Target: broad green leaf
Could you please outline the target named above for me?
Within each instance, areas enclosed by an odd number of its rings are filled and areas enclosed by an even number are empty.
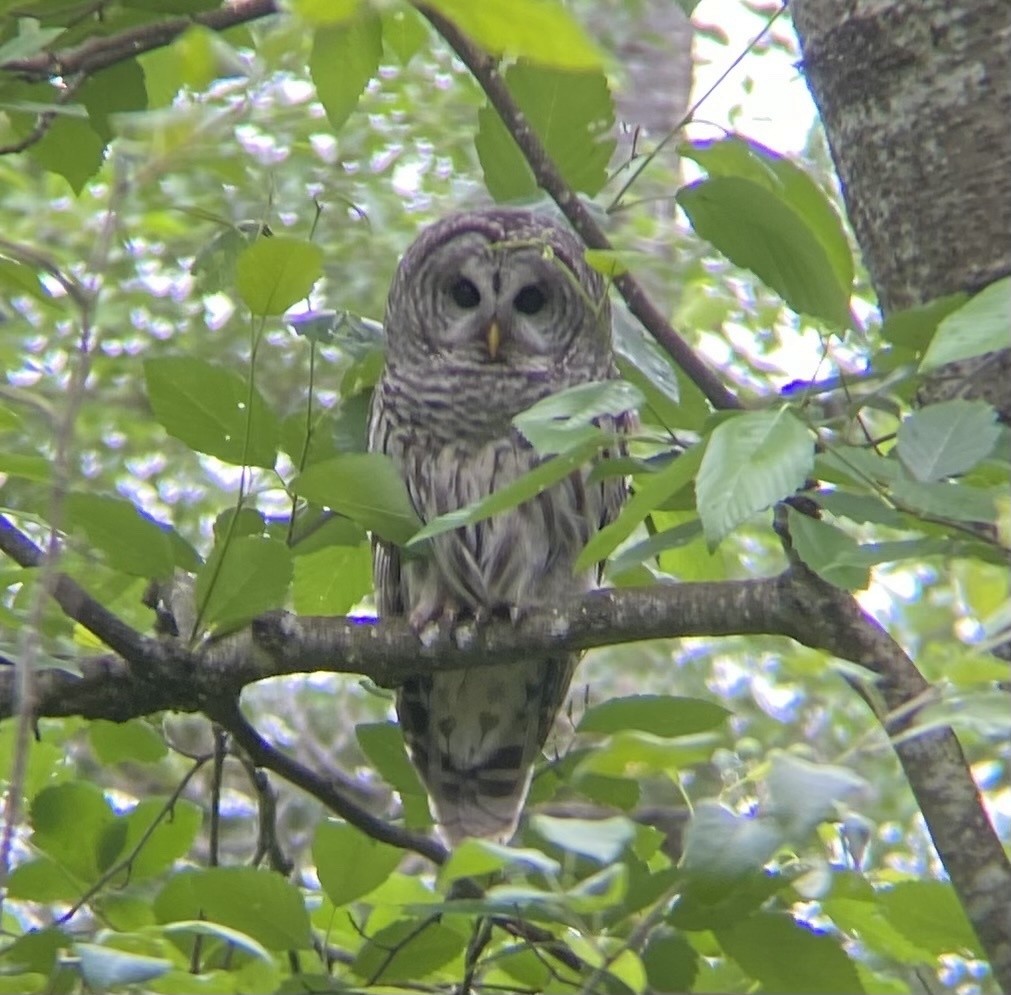
[[[609,249],[585,249],[583,254],[586,262],[590,267],[604,276],[612,279],[625,273],[637,265],[641,265],[645,258],[645,254],[637,250]]]
[[[780,196],[753,180],[721,176],[692,183],[678,192],[677,201],[685,211],[699,236],[707,240],[737,265],[750,270],[781,296],[793,310],[819,318],[838,329],[848,325],[850,286],[841,280],[833,265],[834,260],[803,217]]]
[[[377,73],[382,52],[382,23],[377,15],[365,11],[354,19],[316,29],[309,61],[310,74],[333,130],[338,132],[353,112],[367,84]]]
[[[630,320],[624,310],[619,310],[614,325],[614,346],[621,375],[641,391],[642,399],[637,406],[643,416],[651,415],[666,428],[685,424],[685,408],[682,404],[682,394],[677,373],[669,358],[652,338],[646,334],[639,322]]]
[[[448,531],[480,521],[515,507],[535,497],[579,469],[594,455],[599,445],[597,437],[582,440],[579,446],[546,460],[511,483],[495,491],[486,498],[458,510],[447,513],[431,521],[415,534],[408,546],[418,546],[428,539]]]
[[[289,236],[261,237],[243,250],[236,260],[236,288],[241,298],[254,315],[279,315],[295,303],[308,295],[313,285],[322,274],[323,251],[320,247],[312,243]]]
[[[521,61],[506,69],[505,81],[514,99],[566,182],[574,189],[593,197],[607,182],[607,169],[615,144],[612,136],[613,106],[605,75],[599,70],[570,71]],[[489,105],[478,111],[479,130],[474,141],[489,193],[498,201],[511,201],[535,195],[538,187],[528,164],[496,111]],[[472,9],[481,9],[484,5],[472,4]]]
[[[1011,324],[1011,277],[1006,277],[989,285],[956,310],[943,319],[920,364],[920,372],[927,372],[947,363],[969,358],[1008,347]]]
[[[33,859],[17,865],[8,877],[7,894],[9,898],[50,904],[75,902],[79,899],[93,879],[93,873],[82,877],[66,869],[62,864],[47,856]]]
[[[275,872],[244,867],[217,867],[200,870],[187,869],[171,878],[155,898],[154,909],[158,921],[164,923],[202,918],[241,931],[271,951],[306,949],[310,944],[310,923],[303,898],[298,888]]]
[[[703,757],[711,755],[712,745],[711,740],[677,739],[633,731],[613,732],[604,744],[586,752],[579,761],[573,775],[578,784],[587,773],[609,777],[643,777],[648,771],[667,775],[688,764],[701,762]]]
[[[860,547],[857,541],[839,529],[829,524],[798,513],[792,507],[789,511],[790,532],[796,552],[809,568],[829,583],[846,590],[863,590],[868,586],[870,578],[869,567],[860,554]]]
[[[725,139],[682,144],[679,148],[680,154],[695,161],[713,176],[743,178],[759,184],[779,198],[800,217],[823,248],[841,287],[848,291],[853,282],[854,266],[851,249],[840,217],[827,196],[807,172],[790,160],[755,142],[735,137]]]
[[[573,570],[578,571],[604,559],[639,526],[646,516],[673,494],[689,484],[702,462],[704,446],[696,446],[678,456],[660,471],[636,479],[633,496],[625,504],[617,519],[593,535],[577,559]]]
[[[263,537],[245,536],[232,539],[224,544],[217,544],[196,578],[196,600],[202,624],[219,634],[240,627],[259,614],[283,606],[292,575],[292,555],[283,542]]]
[[[255,388],[251,389],[246,379],[233,370],[216,366],[194,357],[175,356],[148,359],[143,362],[148,396],[157,421],[173,436],[195,450],[236,465],[248,465],[272,468],[275,462],[280,429],[278,419]]]
[[[564,851],[579,854],[603,864],[614,863],[635,839],[635,825],[628,817],[618,816],[596,820],[573,818],[559,818],[542,814],[534,814],[530,819],[530,828],[545,840]]]
[[[174,966],[171,960],[152,957],[88,943],[75,943],[73,949],[79,959],[81,973],[89,989],[96,991],[108,991],[122,986],[142,984],[164,975]]]
[[[0,473],[9,476],[30,480],[37,483],[50,483],[52,475],[52,462],[44,457],[0,451]]]
[[[154,763],[165,757],[168,751],[163,735],[147,721],[135,719],[120,724],[100,719],[88,722],[89,739],[97,757],[103,764],[112,764],[127,761],[133,763]]]
[[[1001,432],[993,407],[985,402],[957,399],[922,408],[905,419],[899,427],[896,447],[899,458],[912,475],[921,482],[935,481],[966,472],[990,454]]]
[[[4,948],[3,953],[5,968],[37,972],[48,978],[51,974],[61,950],[71,945],[71,936],[54,927],[45,927],[26,932]]]
[[[99,851],[103,836],[116,819],[99,786],[86,781],[80,780],[46,787],[32,800],[30,814],[33,830],[31,842],[39,850],[48,855],[71,872],[90,882],[98,875],[101,862]]]
[[[716,931],[716,936],[723,950],[739,964],[765,991],[780,993],[839,993],[843,995],[856,995],[863,991],[853,963],[836,938],[795,920],[786,912],[761,912]]]
[[[556,877],[561,869],[559,863],[539,850],[502,845],[486,839],[470,838],[454,847],[449,859],[439,870],[439,881],[443,887],[460,878],[481,876],[512,868],[522,871],[535,872]]]
[[[236,269],[239,257],[258,235],[260,226],[256,224],[251,231],[247,231],[241,226],[227,226],[218,231],[200,248],[190,266],[190,271],[200,291],[207,294],[231,290],[236,281]]]
[[[110,565],[132,575],[148,578],[166,578],[171,576],[175,564],[172,547],[166,530],[144,514],[126,499],[90,493],[76,492],[67,496],[65,505],[68,524],[83,531],[92,545],[104,553]]]
[[[606,438],[606,433],[592,423],[596,418],[616,418],[637,408],[643,401],[642,393],[630,383],[620,379],[581,384],[548,396],[512,418],[513,423],[541,456],[565,452],[591,439]]]
[[[43,169],[64,177],[77,196],[81,193],[85,185],[98,171],[102,164],[105,147],[105,142],[88,121],[63,115],[58,115],[39,141],[29,146],[27,154]]]
[[[150,878],[169,870],[178,859],[185,857],[193,845],[202,826],[203,812],[200,806],[184,799],[178,799],[173,802],[163,796],[142,799],[129,813],[119,817],[125,824],[126,830],[123,839],[120,857],[125,857],[141,846],[131,861],[125,876],[131,882]]]
[[[316,552],[296,556],[294,560],[294,575],[292,591],[293,609],[299,615],[345,615],[372,590],[372,556],[368,545],[352,546],[328,546]]]
[[[624,902],[628,889],[628,866],[623,862],[616,862],[589,877],[584,879],[564,894],[564,906],[577,916],[594,915],[619,906]],[[580,840],[580,845],[594,845],[587,836]],[[581,851],[570,846],[570,850]]]
[[[858,935],[861,945],[876,953],[906,964],[927,964],[934,958],[930,952],[907,938],[886,919],[872,890],[871,897],[864,899],[831,896],[821,902],[823,909],[841,930]]]
[[[311,24],[325,25],[342,23],[354,17],[359,11],[361,0],[291,0],[290,7],[299,17]]]
[[[627,548],[608,562],[607,576],[617,578],[627,571],[631,570],[648,559],[653,559],[668,551],[682,547],[692,542],[702,534],[702,526],[699,518],[692,519],[672,528],[663,530],[636,544]]]
[[[884,502],[878,494],[857,494],[841,490],[813,492],[810,496],[822,507],[836,517],[847,518],[859,524],[874,523],[896,528],[902,528],[907,521],[900,512]]]
[[[890,492],[895,502],[915,513],[962,521],[991,522],[995,520],[996,510],[995,500],[997,491],[991,493],[961,484],[944,482],[923,483],[899,479],[892,482]],[[1003,493],[1007,488],[1001,488],[998,493]]]
[[[273,962],[272,956],[266,948],[246,934],[222,925],[204,920],[183,920],[166,924],[162,927],[164,932],[169,935],[185,934],[209,937],[223,942],[234,949],[241,950],[259,959]]]
[[[386,9],[382,11],[382,30],[383,40],[396,55],[402,65],[406,66],[417,52],[421,50],[428,40],[429,34],[426,25],[414,9],[406,6],[402,8]]]
[[[418,983],[462,952],[467,944],[467,937],[442,924],[434,916],[425,924],[412,919],[402,919],[380,930],[368,940],[358,953],[350,968],[355,974],[373,984],[380,982],[389,985],[398,982]]]
[[[389,722],[361,723],[355,727],[356,738],[363,752],[384,780],[396,789],[404,806],[406,824],[411,827],[424,827],[431,824],[427,795],[412,764],[408,758],[401,730],[397,724]]]
[[[889,923],[913,943],[930,951],[935,955],[963,951],[975,956],[981,956],[981,947],[952,886],[947,882],[920,880],[900,882],[878,893],[878,902]]]
[[[610,700],[591,708],[584,714],[577,728],[578,732],[614,733],[629,730],[635,730],[663,737],[686,736],[708,731],[721,725],[731,713],[725,708],[711,701],[691,698],[656,695],[634,695]]]
[[[922,305],[891,312],[886,316],[879,331],[883,339],[899,347],[921,353],[925,352],[941,321],[964,304],[969,297],[963,292],[952,294],[937,298]]]
[[[696,480],[697,507],[709,545],[713,549],[723,537],[754,514],[793,494],[802,486],[813,466],[814,440],[807,428],[786,407],[775,411],[747,412],[736,415],[719,424],[711,435]]]
[[[376,453],[346,453],[310,466],[291,483],[291,490],[298,495],[350,518],[383,539],[399,544],[405,544],[421,526],[403,480],[393,461],[387,456]]]
[[[837,814],[837,802],[868,789],[867,782],[849,769],[833,765],[812,763],[780,750],[773,750],[769,756],[770,768],[766,781],[769,797],[768,813],[778,821],[790,839],[798,843],[804,842],[820,823],[834,818]]]
[[[128,59],[88,76],[80,92],[80,100],[88,110],[89,121],[98,135],[107,143],[115,136],[110,116],[119,113],[147,110],[148,102],[143,69],[136,59]]]
[[[494,54],[525,58],[544,65],[569,69],[600,68],[602,61],[601,53],[561,2],[557,0],[482,0],[481,4],[469,0],[433,0],[429,5],[450,20],[481,47]]]
[[[760,871],[784,841],[781,827],[767,817],[738,815],[714,801],[704,800],[697,805],[686,830],[683,856],[680,864],[688,875],[718,891],[724,891],[730,883],[752,871]]]
[[[403,851],[368,837],[360,830],[346,823],[328,821],[318,824],[312,847],[312,854],[318,877],[325,893],[335,906],[342,906],[359,898],[376,888],[397,868],[403,857]]]
[[[651,932],[643,953],[643,962],[651,990],[655,992],[686,992],[694,990],[693,984],[698,974],[699,954],[682,934],[667,927],[662,926]]]

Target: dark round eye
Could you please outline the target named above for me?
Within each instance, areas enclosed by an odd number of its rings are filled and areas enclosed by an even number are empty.
[[[543,308],[547,301],[547,295],[537,286],[532,284],[522,287],[515,297],[513,303],[516,310],[523,314],[532,315],[536,314]]]
[[[480,292],[474,283],[466,277],[459,277],[450,288],[450,294],[455,303],[461,308],[470,310],[477,307],[481,299]]]

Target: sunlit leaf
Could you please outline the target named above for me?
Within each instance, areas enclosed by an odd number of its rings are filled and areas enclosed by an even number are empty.
[[[405,544],[422,524],[416,513],[401,475],[390,457],[377,453],[346,453],[310,466],[291,483],[291,491],[350,518],[382,538],[398,544]]]
[[[75,943],[73,949],[79,959],[81,974],[91,990],[106,991],[128,985],[136,985],[153,980],[167,973],[174,966],[171,960],[127,952],[119,949],[86,943]]]
[[[369,547],[363,544],[358,546],[328,546],[313,553],[297,556],[294,561],[294,575],[292,593],[294,611],[301,615],[345,615],[372,590],[372,559]]]
[[[850,590],[862,590],[868,586],[870,574],[869,567],[861,556],[859,543],[841,530],[825,522],[797,513],[792,507],[789,511],[790,533],[797,553],[807,566],[825,580],[838,587]]]
[[[377,73],[382,50],[382,24],[377,15],[366,11],[355,18],[316,29],[309,61],[309,69],[319,97],[334,131],[339,131],[354,110],[369,80]]]
[[[922,482],[934,481],[966,472],[987,456],[996,444],[1000,431],[995,410],[985,402],[956,399],[922,408],[904,419],[898,430],[897,449],[899,459],[915,478]]]
[[[715,547],[723,537],[754,514],[793,494],[802,486],[813,466],[814,440],[807,428],[785,407],[775,411],[746,412],[728,419],[717,426],[709,440],[696,481],[697,506],[710,547]]]
[[[126,761],[133,763],[153,763],[167,755],[168,749],[162,734],[147,721],[136,719],[121,723],[97,719],[89,723],[88,732],[92,747],[97,757],[104,763],[111,764]]]
[[[636,730],[664,737],[692,735],[714,729],[726,721],[731,712],[712,701],[691,698],[656,695],[634,695],[608,700],[587,710],[576,729],[580,732],[612,733],[627,730]]]
[[[313,285],[322,274],[323,253],[320,247],[312,243],[288,236],[259,237],[241,252],[236,261],[236,287],[242,300],[254,315],[277,315],[307,296]]]
[[[246,379],[233,370],[213,365],[194,356],[154,357],[143,361],[148,397],[157,420],[168,433],[194,449],[234,464],[273,467],[276,458],[279,422],[256,389],[251,389]]]
[[[561,818],[535,813],[530,820],[530,828],[545,840],[562,850],[579,854],[603,864],[615,862],[635,838],[635,826],[631,820],[622,816],[593,820],[574,818]]]
[[[838,765],[816,764],[780,750],[774,750],[769,755],[770,768],[766,781],[769,797],[768,811],[784,828],[784,832],[794,841],[803,842],[820,823],[836,816],[838,803],[868,789],[867,781],[852,771]]]
[[[989,285],[942,320],[920,364],[921,371],[926,372],[950,362],[969,358],[1008,347],[1008,332],[1011,327],[1011,277],[1006,277]]]
[[[504,845],[483,839],[470,838],[455,846],[448,861],[439,871],[440,882],[445,885],[460,878],[481,876],[511,868],[526,871],[532,871],[553,876],[559,874],[560,866],[557,861],[538,850]]]
[[[337,906],[344,905],[370,892],[380,884],[396,869],[403,857],[403,851],[373,839],[349,824],[327,821],[317,826],[312,848],[312,855],[321,884],[328,898]]]
[[[423,979],[464,950],[467,940],[466,936],[439,923],[433,916],[428,923],[418,922],[413,919],[402,919],[383,928],[370,937],[358,953],[351,967],[356,975],[373,983],[413,982]]]

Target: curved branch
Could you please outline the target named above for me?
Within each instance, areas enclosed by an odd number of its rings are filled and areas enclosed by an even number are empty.
[[[522,152],[538,183],[552,198],[589,248],[605,250],[612,248],[611,243],[584,204],[561,176],[540,140],[511,96],[493,58],[470,41],[453,23],[431,7],[418,3],[417,8],[429,21],[472,73]],[[628,272],[614,278],[614,283],[629,309],[717,409],[739,409],[742,405],[720,378],[672,327],[637,280]]]
[[[190,17],[180,17],[146,24],[110,35],[90,38],[77,47],[56,52],[42,52],[27,58],[10,60],[0,65],[0,70],[28,82],[42,82],[48,79],[93,73],[149,51],[169,45],[190,27],[197,25],[220,31],[280,12],[275,0],[232,0],[220,8]]]

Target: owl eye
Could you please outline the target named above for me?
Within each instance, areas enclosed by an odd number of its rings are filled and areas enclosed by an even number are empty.
[[[542,289],[533,284],[522,287],[515,297],[513,303],[516,310],[523,314],[533,315],[541,311],[547,301],[547,297]]]
[[[480,291],[472,281],[464,277],[459,277],[450,288],[450,294],[454,302],[461,308],[469,310],[477,307],[481,299]]]

